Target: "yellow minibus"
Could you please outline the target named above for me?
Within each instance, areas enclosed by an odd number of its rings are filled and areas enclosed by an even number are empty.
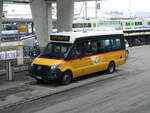
[[[124,36],[122,31],[112,30],[114,31],[101,31],[84,33],[82,32],[65,32],[52,34],[50,37],[50,41],[47,45],[44,51],[38,57],[34,59],[31,65],[31,76],[37,80],[37,81],[41,82],[44,80],[58,80],[60,83],[65,84],[69,84],[74,78],[101,71],[106,70],[107,70],[107,73],[112,73],[115,71],[116,67],[120,66],[126,62],[126,56],[125,41]]]

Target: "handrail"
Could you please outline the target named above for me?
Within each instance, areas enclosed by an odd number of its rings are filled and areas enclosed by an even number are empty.
[[[25,36],[20,38],[20,40],[26,40],[24,39],[34,38],[32,37],[36,38],[36,37],[35,33],[34,35]]]

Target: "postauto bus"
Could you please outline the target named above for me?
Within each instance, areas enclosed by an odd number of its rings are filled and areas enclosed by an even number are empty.
[[[31,76],[37,80],[37,81],[41,82],[44,80],[58,80],[60,83],[65,84],[69,84],[74,78],[82,76],[100,71],[107,70],[107,73],[112,73],[115,71],[116,67],[118,67],[125,63],[126,59],[125,40],[123,34],[123,32],[119,31],[99,31],[97,32],[90,32],[86,33],[74,32],[69,32],[57,33],[50,36],[50,40],[51,40],[48,44],[43,53],[34,60],[31,65]]]

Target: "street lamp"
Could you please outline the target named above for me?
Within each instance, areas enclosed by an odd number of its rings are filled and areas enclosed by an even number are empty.
[[[100,1],[107,1],[105,0],[95,0],[95,17],[96,19],[98,15],[98,11],[101,7],[101,4],[97,2]]]

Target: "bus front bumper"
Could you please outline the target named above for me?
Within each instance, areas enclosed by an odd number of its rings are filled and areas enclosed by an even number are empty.
[[[62,72],[58,69],[56,70],[54,70],[47,73],[48,74],[43,74],[42,72],[40,73],[36,72],[32,70],[30,76],[38,80],[48,80],[57,81],[61,80],[61,78],[63,74],[63,72]]]

